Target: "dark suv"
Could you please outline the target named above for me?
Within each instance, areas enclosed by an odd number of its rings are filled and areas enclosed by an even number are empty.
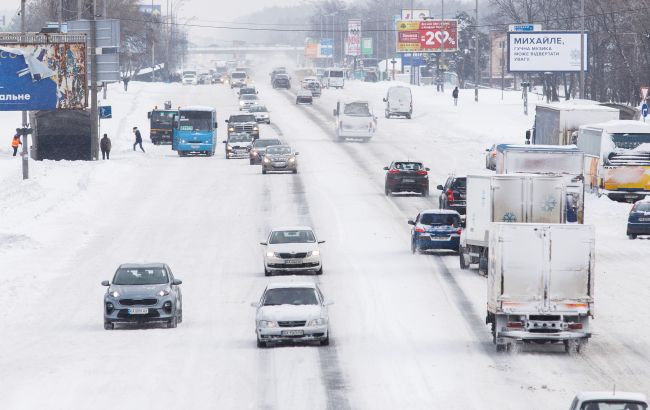
[[[228,125],[228,135],[235,133],[247,133],[253,137],[253,139],[257,139],[260,135],[259,130],[259,126],[255,117],[253,114],[240,114],[236,115],[231,115],[229,119],[225,121]]]
[[[429,196],[429,181],[428,174],[429,168],[425,168],[421,162],[401,161],[395,161],[383,169],[387,171],[385,178],[385,195],[389,196],[396,192],[415,192],[425,196]]]
[[[466,177],[460,176],[450,175],[444,185],[438,185],[437,189],[442,191],[439,198],[439,208],[453,210],[464,216],[466,212]]]
[[[291,88],[289,76],[286,74],[276,74],[273,79],[272,81],[272,85],[274,89],[281,88],[289,89]]]

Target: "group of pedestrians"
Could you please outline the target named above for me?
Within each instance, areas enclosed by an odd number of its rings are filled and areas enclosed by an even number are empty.
[[[112,148],[112,144],[110,139],[106,133],[104,133],[100,141],[100,148],[102,155],[102,160],[110,160],[110,152]],[[145,151],[142,144],[143,140],[140,132],[138,127],[133,127],[133,132],[135,136],[135,141],[133,145],[133,151],[136,151],[136,147],[139,146],[143,154]],[[13,137],[11,142],[11,146],[13,150],[13,156],[16,156],[19,147],[22,143],[20,134],[16,133]]]

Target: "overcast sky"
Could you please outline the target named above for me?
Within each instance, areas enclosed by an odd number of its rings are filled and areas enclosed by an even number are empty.
[[[305,0],[184,0],[181,8],[179,14],[188,17],[196,17],[200,21],[230,21],[267,7],[278,6],[290,6],[302,4]],[[154,0],[154,4],[161,3],[164,10],[166,6],[166,0]],[[174,2],[179,0],[170,0]]]

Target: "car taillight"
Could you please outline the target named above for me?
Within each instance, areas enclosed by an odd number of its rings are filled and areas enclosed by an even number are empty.
[[[462,232],[462,228],[458,228],[456,232],[459,236]]]
[[[523,323],[521,322],[507,322],[507,328],[521,328],[523,327]]]
[[[454,201],[454,191],[452,189],[448,189],[447,194],[448,201]]]
[[[425,170],[419,170],[415,173],[418,175],[426,175],[429,173]]]
[[[415,230],[416,232],[420,233],[424,233],[425,231],[424,229],[420,227],[416,227]]]
[[[400,172],[400,170],[396,169],[391,169],[387,172],[390,174],[399,174]]]
[[[582,323],[569,323],[568,328],[572,330],[579,330],[583,328],[583,327]]]

